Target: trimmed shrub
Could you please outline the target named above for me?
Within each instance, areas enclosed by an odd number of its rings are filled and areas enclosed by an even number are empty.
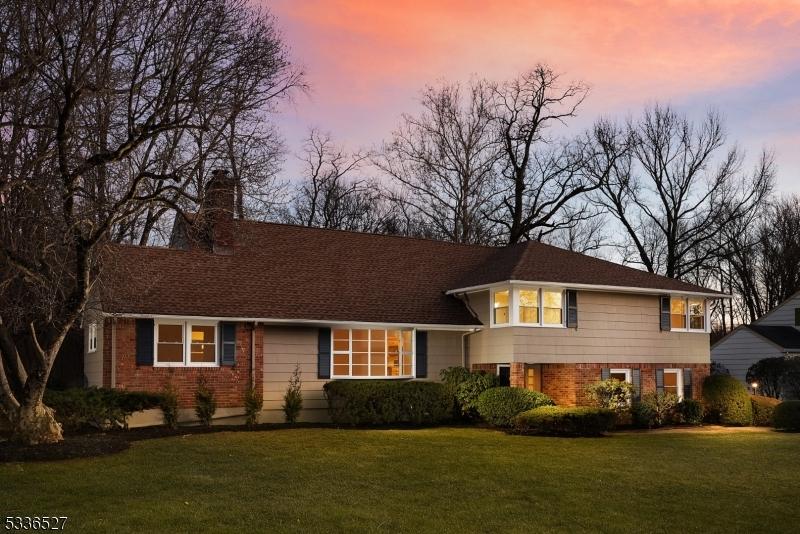
[[[692,399],[685,399],[677,404],[676,410],[681,423],[696,426],[701,425],[704,417],[704,406],[700,401]]]
[[[133,412],[158,407],[161,401],[161,396],[153,393],[129,391],[94,387],[92,388],[71,388],[64,390],[47,390],[44,397],[44,403],[54,410],[56,419],[66,431],[77,431],[91,428],[105,430],[113,428],[127,428],[127,420]]]
[[[796,400],[792,400],[782,402],[775,407],[773,414],[773,423],[775,428],[784,430],[795,431],[800,431],[800,401]]]
[[[661,393],[653,392],[642,395],[641,400],[635,403],[632,408],[634,423],[638,426],[649,428],[658,427],[676,422],[677,418],[677,406],[679,402],[679,398],[674,393]]]
[[[773,417],[775,408],[781,403],[781,401],[771,397],[755,395],[751,395],[750,400],[751,400],[753,415],[753,426],[773,426]]]
[[[295,423],[302,409],[303,401],[303,397],[301,389],[302,385],[300,367],[297,363],[290,379],[284,397],[284,403],[282,407],[285,415],[285,421],[291,424]]]
[[[253,387],[247,390],[244,400],[246,421],[245,422],[247,427],[254,427],[258,422],[260,414],[263,408],[263,395],[262,391]]]
[[[198,387],[195,396],[196,403],[195,412],[202,426],[210,426],[217,407],[215,397],[214,391],[208,386],[205,378],[201,377],[198,382]]]
[[[413,381],[377,380],[335,380],[325,384],[323,388],[328,402],[330,418],[335,424],[354,426],[371,426],[405,424],[424,425],[438,424],[449,420],[452,416],[453,399],[447,387],[441,383]]]
[[[176,429],[178,426],[178,398],[176,389],[172,383],[167,383],[162,393],[161,397],[162,399],[160,405],[165,426],[172,429]]]
[[[484,371],[470,372],[466,367],[451,367],[440,371],[440,378],[454,399],[454,415],[468,419],[474,419],[478,417],[477,408],[477,400],[481,393],[500,384],[498,376]]]
[[[629,412],[635,389],[633,384],[612,378],[593,383],[586,387],[587,396],[593,405],[603,408],[611,409],[618,413]]]
[[[614,411],[605,408],[589,407],[570,407],[544,406],[518,414],[512,421],[512,431],[517,434],[530,435],[587,436],[597,436],[613,429],[615,417]]]
[[[703,397],[707,422],[732,426],[747,426],[753,423],[753,410],[749,395],[744,385],[735,378],[729,375],[720,374],[707,376],[703,383]]]
[[[482,419],[488,423],[495,426],[506,427],[510,426],[514,417],[521,413],[542,406],[551,406],[555,404],[546,394],[515,387],[493,387],[481,393],[477,400],[477,410]]]

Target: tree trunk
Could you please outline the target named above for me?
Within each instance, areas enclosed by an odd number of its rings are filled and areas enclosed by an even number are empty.
[[[62,426],[56,421],[54,411],[40,401],[30,406],[20,406],[16,420],[13,425],[11,440],[15,442],[30,445],[36,445],[63,441]]]

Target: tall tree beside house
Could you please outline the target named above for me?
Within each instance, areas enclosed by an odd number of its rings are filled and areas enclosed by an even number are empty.
[[[603,162],[614,159],[613,173],[595,193],[595,200],[620,223],[624,235],[618,244],[626,261],[641,266],[651,272],[682,279],[711,267],[717,257],[723,230],[731,225],[752,223],[773,187],[774,166],[771,155],[763,153],[753,172],[743,171],[744,154],[736,147],[727,145],[727,136],[720,116],[710,111],[701,122],[693,122],[668,106],[655,105],[646,109],[640,118],[621,126],[608,121],[600,121],[594,130],[607,139],[595,155]]]
[[[487,243],[494,239],[493,229],[486,212],[493,203],[496,192],[495,176],[499,150],[494,129],[492,110],[492,92],[488,83],[475,79],[468,84],[444,84],[437,87],[429,86],[422,92],[422,111],[416,115],[404,114],[401,123],[373,160],[374,164],[393,181],[394,188],[391,197],[399,206],[399,210],[417,220],[426,235],[453,242],[474,244]]]
[[[216,153],[228,157],[224,142],[210,150],[207,136],[224,136],[232,130],[225,117],[240,121],[302,81],[288,61],[286,50],[275,31],[272,18],[243,0],[214,0],[206,2],[103,0],[52,2],[10,0],[0,4],[0,159],[0,348],[0,415],[11,422],[16,440],[33,444],[60,441],[62,431],[42,399],[53,362],[68,330],[78,321],[101,272],[106,242],[132,234],[123,228],[150,208],[178,207],[202,194],[201,184]],[[25,334],[37,349],[32,366],[23,366],[12,334]],[[185,153],[187,144],[208,156],[199,167],[190,161],[199,153]],[[260,95],[256,101],[242,94]]]

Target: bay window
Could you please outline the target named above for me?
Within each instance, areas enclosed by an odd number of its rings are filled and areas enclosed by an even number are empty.
[[[502,290],[493,292],[493,320],[494,324],[509,324],[509,313],[510,305],[509,290]]]
[[[217,356],[217,324],[209,322],[167,321],[160,322],[156,321],[155,326],[155,354],[154,365],[159,366],[207,366],[216,366],[218,361]]]
[[[501,287],[492,290],[490,300],[491,326],[541,326],[555,327],[564,326],[565,320],[565,291],[560,288],[541,288],[518,286],[513,285],[507,288]]]
[[[551,325],[559,325],[563,324],[563,294],[562,290],[542,289],[543,314],[544,324]]]
[[[521,289],[519,292],[519,322],[523,324],[539,324],[539,289]]]
[[[408,378],[414,376],[414,347],[413,330],[366,329],[333,329],[331,333],[332,337],[332,377],[373,378]]]

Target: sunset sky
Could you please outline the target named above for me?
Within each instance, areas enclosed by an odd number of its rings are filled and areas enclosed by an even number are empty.
[[[268,2],[296,62],[305,67],[312,90],[280,114],[279,125],[290,149],[296,149],[310,125],[329,132],[349,148],[374,146],[390,134],[402,112],[416,112],[420,89],[439,80],[464,81],[474,74],[496,80],[505,79],[544,61],[568,79],[586,81],[593,89],[574,126],[583,129],[601,115],[624,118],[651,102],[668,102],[695,117],[712,105],[726,117],[730,137],[748,151],[748,163],[753,163],[762,147],[774,150],[779,167],[779,191],[800,193],[800,1],[670,1],[504,1],[484,2],[436,0],[381,1],[333,0],[280,0]],[[297,166],[288,161],[287,172],[292,175]]]

